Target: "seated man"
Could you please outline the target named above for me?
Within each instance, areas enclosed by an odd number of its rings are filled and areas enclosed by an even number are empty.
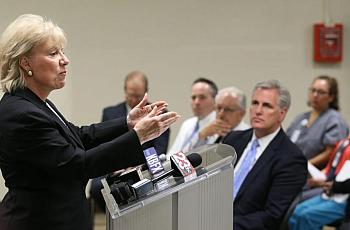
[[[191,105],[194,117],[189,118],[183,122],[173,144],[167,154],[168,159],[171,155],[181,151],[186,152],[193,149],[194,145],[198,139],[198,132],[200,131],[215,119],[215,113],[214,109],[215,105],[215,97],[218,90],[216,84],[212,81],[208,79],[204,78],[198,78],[193,82],[191,92]]]
[[[232,131],[241,130],[245,130],[250,127],[242,120],[245,114],[246,106],[246,97],[242,91],[234,87],[227,87],[219,91],[215,98],[215,103],[216,119],[209,124],[200,131],[198,136],[198,140],[194,147],[194,148],[206,144],[220,143],[223,137],[228,133]]]
[[[224,138],[223,143],[231,145],[234,147],[237,153],[237,160],[234,171],[233,206],[234,212],[233,220],[234,230],[251,229],[262,229],[271,230],[278,229],[286,211],[293,200],[301,190],[306,181],[307,171],[307,162],[305,156],[290,140],[286,135],[281,126],[290,105],[290,95],[287,89],[281,86],[279,82],[274,80],[260,82],[255,86],[252,97],[250,108],[250,120],[252,129],[244,131],[235,131],[230,133]]]
[[[102,121],[105,121],[121,117],[127,116],[130,110],[136,106],[142,99],[145,93],[148,92],[148,80],[145,74],[139,71],[131,71],[126,77],[124,81],[125,101],[118,104],[114,106],[107,107],[103,109]],[[159,155],[162,154],[166,154],[168,146],[169,139],[170,133],[170,128],[162,134],[162,135],[155,139],[151,141],[145,143],[142,147],[146,149],[150,147],[154,147]]]
[[[345,217],[346,206],[349,195],[344,193],[350,193],[350,179],[343,182],[337,182],[337,176],[341,171],[346,161],[350,160],[350,147],[349,143],[350,135],[349,137],[339,142],[332,151],[331,156],[326,166],[323,171],[328,178],[325,180],[309,179],[308,183],[314,187],[323,187],[324,191],[321,195],[317,195],[308,199],[297,205],[289,221],[290,230],[313,230],[322,229],[323,225],[329,224],[337,220]],[[342,173],[348,174],[349,172],[344,171]]]

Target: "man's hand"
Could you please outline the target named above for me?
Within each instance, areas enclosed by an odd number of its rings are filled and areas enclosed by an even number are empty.
[[[314,187],[321,187],[326,183],[324,182],[326,181],[317,179],[309,178],[307,181],[307,185],[308,185],[313,188]]]
[[[324,191],[326,194],[326,195],[330,196],[332,195],[332,191],[333,183],[335,182],[331,181],[326,181],[328,182],[324,182],[323,186],[322,186]]]
[[[199,139],[202,140],[203,140],[208,137],[217,134],[220,136],[224,136],[229,132],[230,132],[232,128],[230,126],[226,121],[220,119],[216,119],[213,121],[207,126],[200,131],[199,135]]]

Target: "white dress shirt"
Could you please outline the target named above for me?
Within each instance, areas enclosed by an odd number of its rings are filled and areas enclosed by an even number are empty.
[[[208,137],[203,140],[200,140],[199,137],[199,133],[196,138],[197,138],[195,142],[194,148],[196,148],[206,144],[214,144],[219,137],[219,135],[217,134],[213,135]],[[243,121],[241,121],[237,126],[232,129],[232,131],[236,131],[245,130],[250,128],[250,126]],[[223,139],[224,138],[220,139],[223,140]]]
[[[198,117],[192,117],[188,119],[183,122],[177,135],[170,149],[167,154],[167,158],[168,158],[172,155],[182,150],[181,148],[183,147],[190,137],[197,123],[197,120],[199,123],[199,131],[203,129],[205,127],[211,122],[215,120],[216,115],[215,110],[208,115],[204,118],[200,120],[198,120]]]

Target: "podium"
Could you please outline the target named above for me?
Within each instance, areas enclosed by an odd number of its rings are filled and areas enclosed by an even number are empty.
[[[125,205],[119,206],[110,192],[109,186],[105,179],[101,180],[104,187],[101,191],[106,203],[107,230],[214,230],[224,230],[233,229],[233,204],[232,200],[233,188],[233,166],[237,157],[235,151],[231,146],[223,144],[214,144],[212,145],[205,145],[191,151],[201,154],[202,162],[197,171],[197,177],[187,181],[182,178],[178,178],[170,177],[163,180],[154,185],[154,189],[147,195],[131,203]],[[147,171],[143,172],[145,178],[150,178]]]

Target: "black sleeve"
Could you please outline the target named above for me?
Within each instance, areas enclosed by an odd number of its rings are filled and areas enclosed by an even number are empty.
[[[36,111],[26,111],[14,125],[12,129],[8,132],[1,148],[6,152],[11,152],[11,157],[7,160],[16,162],[17,166],[24,165],[23,171],[27,168],[37,169],[47,174],[59,177],[92,178],[104,175],[110,172],[143,163],[144,159],[141,146],[137,135],[134,130],[128,131],[126,122],[118,119],[82,128],[78,131],[83,143],[98,141],[100,144],[95,147],[87,149],[81,147],[62,130],[58,128],[56,123],[44,113]]]

